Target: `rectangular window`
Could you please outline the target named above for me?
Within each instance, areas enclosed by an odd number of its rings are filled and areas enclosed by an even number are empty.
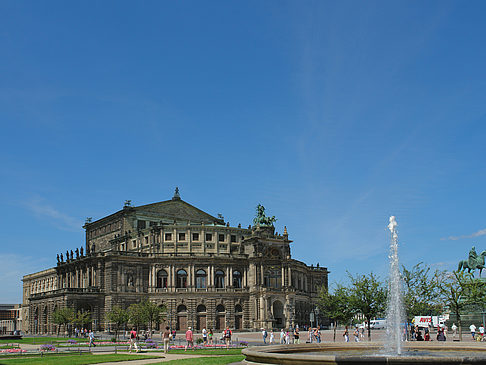
[[[186,237],[185,239],[185,233],[179,233],[179,241],[185,241]]]
[[[144,236],[145,241],[145,245],[148,245],[149,241],[149,237],[147,235],[145,238]]]
[[[136,246],[136,240],[132,240],[132,247],[135,248]]]
[[[199,241],[199,233],[192,233],[192,240],[195,241]]]
[[[142,220],[138,220],[137,223],[137,229],[145,229],[146,227],[146,221]]]
[[[171,241],[172,239],[172,233],[165,233],[165,241]]]
[[[231,243],[233,243],[237,242],[236,239],[236,235],[231,235]]]
[[[224,242],[225,238],[224,234],[219,234],[218,237],[218,241],[220,242]]]
[[[206,241],[212,241],[212,234],[210,233],[206,233]]]

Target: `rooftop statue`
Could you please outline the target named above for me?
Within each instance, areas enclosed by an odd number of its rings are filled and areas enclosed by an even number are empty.
[[[474,276],[474,270],[479,269],[479,277],[481,277],[481,273],[485,266],[485,261],[486,251],[482,251],[478,257],[478,255],[474,246],[471,249],[467,260],[460,260],[458,267],[458,271],[465,270],[467,269],[470,274],[472,270]]]
[[[274,216],[270,217],[266,216],[265,211],[265,207],[260,204],[257,205],[256,212],[257,212],[256,216],[253,220],[254,225],[257,226],[273,226],[273,223],[277,221],[277,220]]]

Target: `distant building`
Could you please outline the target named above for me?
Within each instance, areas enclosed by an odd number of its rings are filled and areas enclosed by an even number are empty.
[[[20,331],[22,327],[21,308],[21,304],[0,304],[0,335],[12,335],[15,331]]]
[[[215,217],[183,201],[177,189],[172,200],[135,207],[127,201],[123,209],[93,222],[89,218],[85,224],[86,240],[84,248],[59,255],[56,267],[23,277],[23,292],[24,330],[30,333],[55,333],[57,329],[52,320],[53,310],[67,306],[92,312],[92,323],[88,326],[96,330],[110,330],[104,314],[115,305],[128,306],[143,299],[148,299],[167,308],[166,321],[159,326],[168,325],[179,330],[192,326],[196,329],[208,328],[219,329],[229,326],[234,329],[280,328],[309,323],[310,314],[315,307],[319,289],[328,284],[328,270],[324,267],[311,267],[291,257],[290,242],[286,227],[282,234],[275,233],[273,219],[265,216],[264,208],[260,206],[253,225],[247,228],[231,227],[221,216]]]

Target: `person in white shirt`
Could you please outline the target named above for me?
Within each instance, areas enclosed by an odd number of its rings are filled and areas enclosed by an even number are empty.
[[[485,329],[483,324],[481,324],[479,328],[480,340],[481,341],[485,340],[484,339]]]
[[[284,344],[285,342],[285,333],[284,329],[281,329],[280,336],[280,344]]]
[[[473,339],[475,339],[476,326],[473,324],[471,324],[470,328],[471,334]]]
[[[451,328],[453,332],[453,338],[457,337],[456,336],[458,327],[455,325],[455,324],[454,322]]]

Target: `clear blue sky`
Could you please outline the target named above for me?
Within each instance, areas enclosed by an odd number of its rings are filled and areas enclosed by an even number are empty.
[[[278,218],[277,231],[288,227],[294,258],[329,267],[331,282],[346,280],[346,269],[352,273],[386,273],[389,236],[386,229],[389,215],[397,215],[402,263],[409,266],[422,261],[441,269],[453,269],[475,243],[478,252],[486,248],[485,191],[486,79],[486,2],[477,1],[363,1],[151,1],[141,2],[5,1],[0,2],[0,182],[1,219],[0,234],[0,303],[21,302],[21,275],[54,266],[57,253],[84,245],[82,225],[86,216],[97,219],[120,209],[127,198],[137,205],[169,199],[178,185],[184,200],[214,215],[221,212],[232,225],[249,225],[259,202]]]

